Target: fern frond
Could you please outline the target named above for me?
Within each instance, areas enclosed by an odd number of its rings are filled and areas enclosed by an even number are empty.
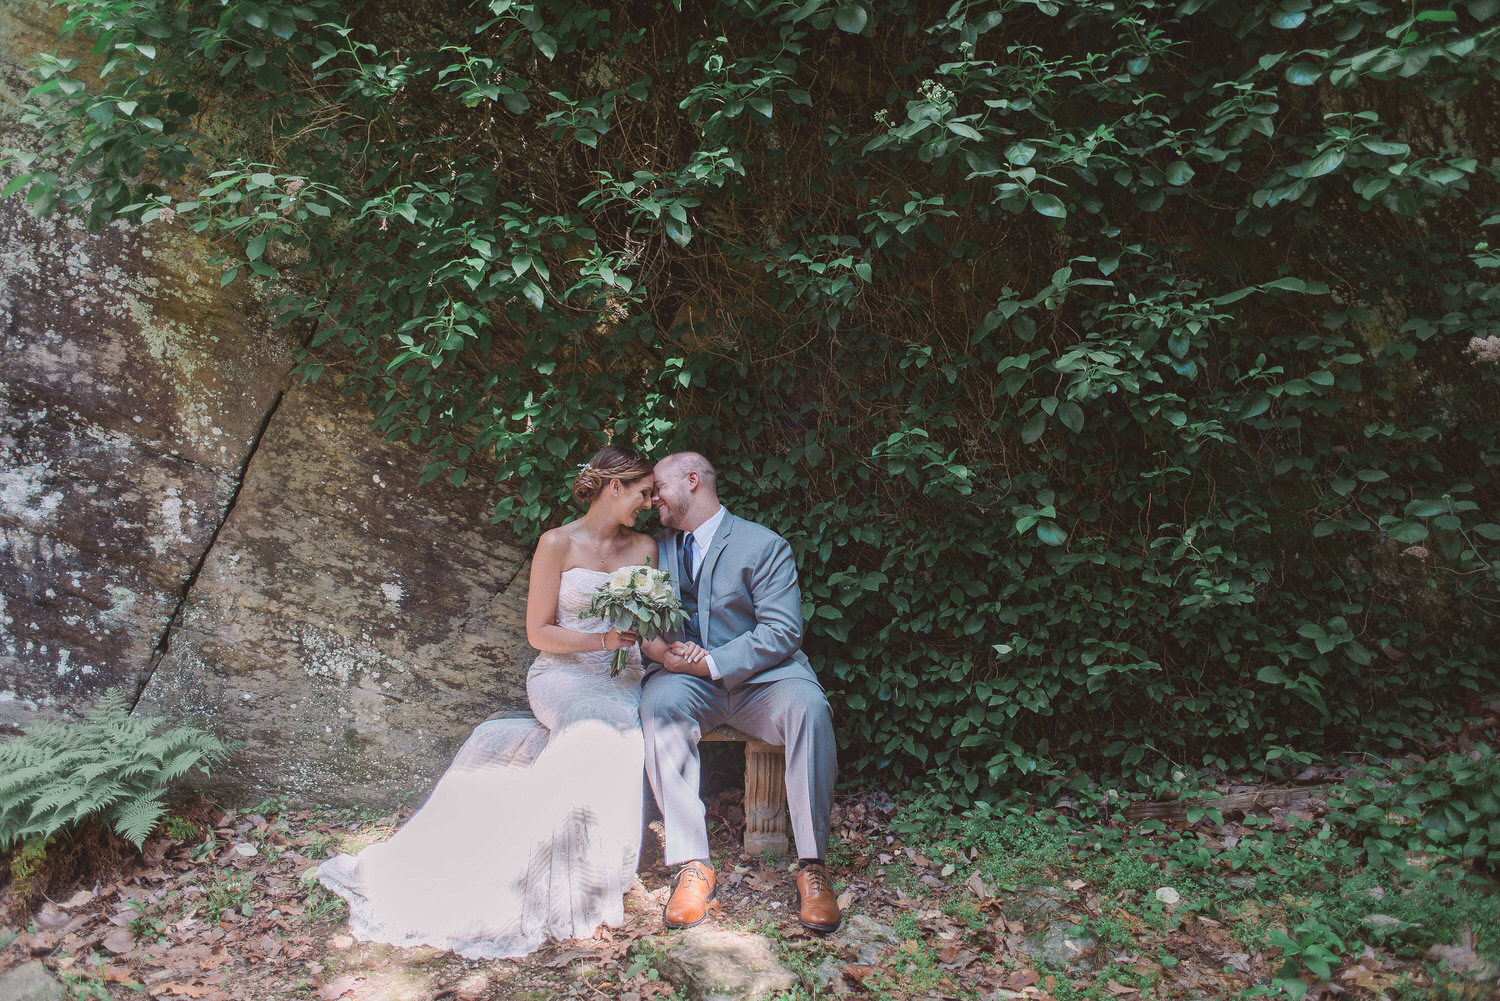
[[[165,807],[158,800],[164,789],[158,789],[147,793],[112,812],[111,825],[116,832],[140,848],[165,812]]]
[[[168,782],[196,765],[204,769],[227,756],[227,749],[215,736],[192,726],[161,727],[160,720],[130,716],[124,693],[112,689],[81,719],[68,722],[35,721],[24,728],[22,736],[0,745],[0,851],[33,837],[47,837],[92,815],[96,815],[140,847],[166,809],[160,803]]]
[[[80,801],[94,802],[98,791],[72,782],[61,782],[55,784],[32,802],[31,817],[34,819],[49,811],[54,811],[63,806]]]
[[[9,793],[13,790],[22,789],[34,784],[44,776],[55,772],[44,764],[36,764],[5,774],[0,774],[0,798],[9,798]]]
[[[167,780],[174,779],[185,773],[205,757],[197,748],[190,748],[177,754],[162,766],[161,771],[162,777]]]
[[[81,764],[75,769],[75,774],[79,780],[86,784],[94,782],[109,774],[115,767],[113,762],[92,761],[87,763]]]

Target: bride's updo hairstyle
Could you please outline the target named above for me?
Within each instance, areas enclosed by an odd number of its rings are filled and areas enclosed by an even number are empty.
[[[623,484],[628,485],[652,473],[653,465],[643,454],[634,449],[611,444],[598,451],[579,471],[572,490],[573,496],[585,504],[592,503],[613,479],[619,479]]]

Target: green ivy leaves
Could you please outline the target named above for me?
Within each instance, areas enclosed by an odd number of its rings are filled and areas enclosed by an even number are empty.
[[[716,458],[730,507],[782,531],[800,561],[809,649],[843,714],[846,761],[968,797],[1045,784],[1079,766],[1155,781],[1183,764],[1237,771],[1268,767],[1267,746],[1304,751],[1430,734],[1491,667],[1479,608],[1500,578],[1495,401],[1500,379],[1485,339],[1500,334],[1499,256],[1481,235],[1500,215],[1494,172],[1463,152],[1449,102],[1490,84],[1500,45],[1492,3],[1468,3],[1456,20],[1413,10],[1293,0],[1250,8],[1192,0],[1153,10],[1147,31],[1135,6],[1049,0],[993,10],[820,1],[712,4],[699,19],[642,6],[493,0],[481,9],[426,5],[421,38],[386,20],[350,19],[335,4],[71,4],[68,28],[107,54],[93,77],[79,60],[43,59],[31,113],[39,150],[17,155],[5,194],[107,220],[190,227],[222,248],[222,281],[277,282],[277,316],[311,328],[304,373],[335,372],[371,408],[377,432],[430,450],[421,479],[494,483],[497,516],[527,538],[565,517],[569,470],[612,435],[654,450],[693,446]],[[201,109],[235,114],[236,134],[195,132]]]

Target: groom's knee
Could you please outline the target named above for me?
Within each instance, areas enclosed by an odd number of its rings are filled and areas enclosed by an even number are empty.
[[[815,683],[799,679],[789,679],[781,684],[787,685],[783,707],[784,725],[789,733],[800,732],[811,734],[816,739],[831,739],[833,734],[831,709],[822,688]]]
[[[695,719],[701,700],[691,683],[693,679],[681,675],[664,674],[652,678],[642,691],[640,710],[643,727],[649,731]]]

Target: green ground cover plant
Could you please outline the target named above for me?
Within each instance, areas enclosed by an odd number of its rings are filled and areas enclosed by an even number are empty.
[[[427,476],[500,483],[496,513],[526,539],[563,517],[568,471],[611,434],[656,451],[691,445],[717,458],[730,505],[789,537],[802,570],[809,647],[838,705],[846,766],[969,800],[1068,782],[1082,769],[1140,789],[1201,768],[1274,776],[1295,756],[1431,741],[1495,684],[1494,623],[1500,568],[1500,325],[1497,320],[1496,64],[1500,7],[1495,1],[992,0],[682,0],[624,5],[557,0],[369,5],[328,1],[64,0],[59,53],[41,58],[29,117],[37,138],[3,192],[101,226],[116,219],[201,236],[221,252],[222,282],[252,281],[304,342],[303,373],[334,378],[372,409],[376,433],[429,447]]]
[[[1184,914],[1200,915],[1224,927],[1246,953],[1267,952],[1274,958],[1269,983],[1246,988],[1242,996],[1302,996],[1314,982],[1327,982],[1371,948],[1421,966],[1429,950],[1472,936],[1476,955],[1500,971],[1500,897],[1493,876],[1474,870],[1454,854],[1435,854],[1418,866],[1386,851],[1369,851],[1346,814],[1338,810],[1281,820],[1253,816],[1231,824],[1170,825],[1158,820],[1129,824],[1120,816],[1084,820],[1015,803],[1001,806],[978,805],[956,822],[933,804],[915,801],[898,818],[896,828],[935,858],[973,859],[957,869],[956,880],[979,872],[1001,896],[1042,886],[1062,898],[1061,887],[1077,886],[1075,897],[1094,895],[1079,909],[1090,913],[1081,924],[1104,948],[1138,953],[1142,942],[1178,926]],[[1391,798],[1391,821],[1419,827],[1425,803]],[[1443,997],[1482,997],[1484,984],[1467,985],[1437,972]],[[1071,977],[1071,997],[1105,997]],[[1335,792],[1329,803],[1345,801],[1345,790],[1366,785],[1362,774]],[[1433,996],[1428,983],[1403,997]]]
[[[1479,743],[1466,750],[1454,750],[1428,761],[1416,763],[1398,759],[1389,766],[1371,765],[1343,785],[1334,800],[1335,818],[1363,836],[1363,846],[1370,857],[1401,859],[1405,853],[1434,853],[1453,860],[1477,862],[1493,873],[1500,872],[1500,761],[1491,745]]]

